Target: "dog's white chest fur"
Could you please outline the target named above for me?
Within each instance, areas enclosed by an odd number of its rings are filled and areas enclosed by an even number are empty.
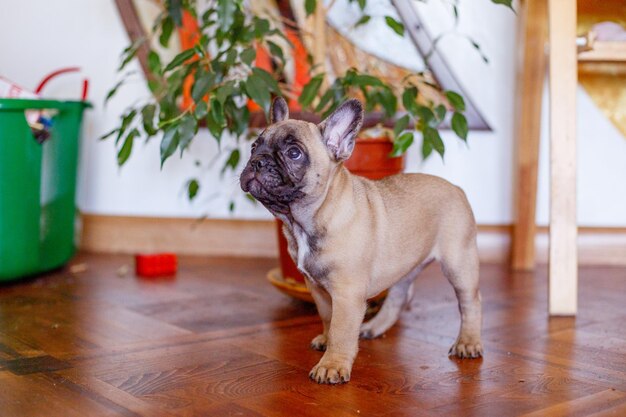
[[[305,269],[305,262],[307,257],[310,253],[310,249],[307,235],[300,227],[296,226],[293,230],[293,234],[296,240],[297,250],[297,266],[299,270],[303,273],[308,276],[309,275]]]

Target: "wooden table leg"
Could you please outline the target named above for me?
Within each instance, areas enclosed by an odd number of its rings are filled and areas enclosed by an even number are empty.
[[[545,46],[547,35],[547,0],[528,0],[522,3],[520,39],[523,49],[523,57],[518,61],[516,98],[519,115],[516,128],[517,136],[517,162],[515,196],[515,213],[516,219],[513,229],[512,239],[511,268],[515,270],[532,270],[535,266],[536,204],[540,133],[543,89],[546,72],[546,61]]]
[[[577,85],[576,16],[576,2],[571,0],[549,0],[548,4],[550,53],[549,54],[550,104],[550,234],[549,271],[549,315],[575,315],[577,311],[577,235],[576,202],[576,91]]]

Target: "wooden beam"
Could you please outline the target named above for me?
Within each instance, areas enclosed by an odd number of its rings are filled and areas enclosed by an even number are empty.
[[[326,10],[322,0],[316,3],[316,8],[313,14],[313,27],[314,29],[313,34],[314,38],[312,56],[313,54],[314,65],[318,65],[319,67],[315,69],[315,72],[324,72],[325,63],[327,58],[326,51]]]
[[[535,266],[535,251],[537,184],[542,102],[542,96],[546,70],[546,62],[545,45],[547,37],[547,0],[529,0],[522,3],[520,36],[522,55],[517,67],[517,92],[516,97],[519,117],[516,128],[517,138],[516,173],[514,193],[516,218],[513,230],[511,260],[511,267],[515,270],[532,270]]]
[[[115,0],[121,19],[131,42],[132,43],[143,37],[147,37],[134,4],[133,0]],[[139,61],[144,74],[148,80],[151,76],[147,62],[147,58],[150,51],[150,47],[149,42],[145,41],[138,49],[136,55]]]
[[[550,233],[549,276],[549,315],[575,315],[577,311],[577,270],[578,264],[577,251],[576,186],[576,93],[577,83],[576,12],[576,2],[569,0],[549,0],[548,6],[550,51],[549,56],[550,104]]]

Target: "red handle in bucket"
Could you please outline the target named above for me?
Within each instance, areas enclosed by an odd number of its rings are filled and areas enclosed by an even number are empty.
[[[76,72],[80,72],[80,67],[66,67],[68,68],[63,68],[55,71],[44,77],[37,87],[35,91],[36,94],[39,94],[46,84],[52,79],[60,75],[65,73]],[[89,83],[88,78],[83,80],[82,99],[84,102],[87,98]]]

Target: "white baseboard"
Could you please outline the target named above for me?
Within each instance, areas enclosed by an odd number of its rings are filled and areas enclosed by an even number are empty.
[[[578,233],[578,259],[580,265],[626,266],[626,228],[593,228],[580,227]],[[505,262],[509,261],[511,242],[511,226],[479,226],[478,243],[481,261],[486,262]],[[537,264],[547,264],[549,256],[549,230],[544,227],[538,227],[535,242],[536,258]]]

